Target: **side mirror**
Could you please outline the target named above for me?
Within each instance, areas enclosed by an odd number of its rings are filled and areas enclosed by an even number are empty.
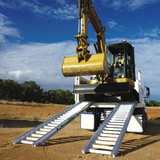
[[[146,90],[146,97],[144,98],[149,98],[150,96],[150,88],[145,86]]]

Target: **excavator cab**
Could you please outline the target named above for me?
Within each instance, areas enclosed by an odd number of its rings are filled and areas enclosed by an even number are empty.
[[[111,74],[105,75],[91,75],[90,80],[90,84],[101,83],[118,83],[129,82],[132,87],[134,87],[135,76],[135,72],[134,53],[134,49],[130,43],[126,42],[126,40],[124,40],[124,41],[120,43],[108,44],[106,47],[106,51],[107,51],[106,55],[108,62],[108,66],[110,73]],[[101,78],[102,77],[104,78]]]
[[[124,41],[120,43],[110,44],[107,45],[107,51],[108,63],[110,71],[110,78],[112,78],[114,83],[126,82],[130,82],[130,85],[133,86],[134,86],[135,76],[135,71],[134,54],[134,49],[130,43],[126,42],[126,40],[124,40]]]

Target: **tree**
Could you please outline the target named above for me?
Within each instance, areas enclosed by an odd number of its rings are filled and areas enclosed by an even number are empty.
[[[150,104],[145,100],[144,99],[146,106],[150,106]]]
[[[56,97],[55,90],[50,90],[47,92],[46,101],[48,101],[50,103],[55,103],[56,101]]]
[[[13,80],[8,79],[2,80],[4,79],[0,79],[0,98],[5,99],[19,99],[20,97],[21,88],[19,84]]]
[[[74,95],[72,94],[73,93],[68,90],[64,91],[65,93],[66,103],[64,103],[69,105],[70,104],[74,104],[75,103],[74,99]]]
[[[55,103],[60,104],[65,104],[66,100],[65,98],[65,94],[63,90],[62,89],[59,89],[55,90],[55,96],[56,98]]]
[[[25,82],[21,83],[22,93],[22,99],[23,101],[27,101],[31,102],[32,101],[36,102],[40,102],[42,97],[43,91],[43,89],[40,89],[40,85],[37,84],[33,81],[29,81],[29,82],[27,81],[23,81]]]
[[[40,88],[40,85],[37,84],[33,81],[24,81],[23,83],[19,84],[13,80],[8,79],[6,80],[0,79],[0,98],[8,100],[9,99],[20,99],[23,101],[27,101],[31,102],[31,101],[44,103],[48,103],[67,104],[73,104],[74,102],[74,95],[68,90],[65,91],[61,89],[54,90],[50,90],[46,92],[43,92],[43,89]]]
[[[150,100],[149,103],[150,106],[158,106],[157,101],[153,100]]]

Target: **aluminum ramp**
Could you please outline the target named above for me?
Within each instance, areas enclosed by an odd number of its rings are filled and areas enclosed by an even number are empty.
[[[15,145],[17,143],[22,143],[31,144],[35,147],[40,145],[42,144],[58,132],[73,120],[81,113],[91,106],[94,103],[92,102],[79,102],[78,104],[74,104],[74,105],[68,108],[57,115],[51,118],[33,129],[16,139],[14,141]]]
[[[106,118],[95,133],[83,148],[82,151],[84,154],[89,152],[94,153],[104,154],[111,155],[111,157],[115,157],[117,155],[122,142],[128,126],[129,122],[134,110],[135,106],[135,102],[131,102],[133,103],[119,103],[119,104],[110,114],[108,118]]]

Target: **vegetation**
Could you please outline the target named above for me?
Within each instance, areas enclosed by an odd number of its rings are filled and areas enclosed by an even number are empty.
[[[160,102],[154,101],[156,100],[150,100],[148,103],[145,99],[145,102],[146,106],[154,107],[158,107],[159,106],[160,108]]]
[[[4,79],[0,79],[0,99],[7,100],[16,101],[18,100],[24,102],[29,102],[46,103],[46,104],[50,103],[63,104],[67,105],[74,104],[74,96],[69,90],[63,91],[65,90],[58,89],[54,90],[52,89],[46,92],[41,89],[40,85],[37,84],[33,81],[24,81],[23,83],[19,84],[13,80],[8,79],[2,80]],[[150,100],[149,102],[145,101],[146,105],[146,106],[150,106],[155,107],[160,106],[160,102],[158,102],[154,100]]]
[[[4,79],[0,79],[0,99],[7,100],[16,101],[18,100],[24,102],[31,102],[44,103],[48,104],[49,103],[64,104],[68,105],[70,104],[74,104],[74,95],[68,90],[65,91],[60,89],[54,90],[50,90],[46,92],[41,89],[40,85],[37,84],[33,81],[24,81],[23,83],[19,84],[13,80],[8,79],[2,80]]]

